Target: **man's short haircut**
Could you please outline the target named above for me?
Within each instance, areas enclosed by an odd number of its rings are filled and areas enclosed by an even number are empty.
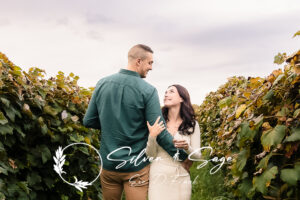
[[[148,52],[153,53],[153,51],[149,46],[142,44],[138,44],[134,46],[129,50],[128,55],[128,59],[130,60],[139,58],[143,60],[146,59],[147,55],[145,54]]]

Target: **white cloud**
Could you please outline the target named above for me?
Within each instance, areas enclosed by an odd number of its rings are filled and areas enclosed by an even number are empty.
[[[0,51],[4,53],[16,64],[26,70],[30,67],[35,66],[45,69],[49,76],[54,76],[60,70],[67,74],[72,72],[80,76],[79,84],[85,87],[93,86],[101,78],[116,72],[127,65],[126,55],[129,48],[138,43],[149,44],[155,51],[154,55],[155,63],[146,80],[158,88],[161,100],[166,89],[170,85],[176,83],[181,84],[189,90],[193,104],[200,104],[204,98],[206,94],[217,89],[220,85],[226,82],[228,77],[236,75],[253,76],[265,76],[278,67],[272,64],[274,55],[282,51],[291,53],[299,48],[300,38],[291,39],[292,34],[299,29],[300,1],[277,1],[273,0],[247,1],[232,0],[222,1],[185,1],[172,0],[159,1],[131,0],[123,1],[119,0],[105,1],[91,0],[87,1],[77,0],[70,0],[40,1],[36,0],[18,1],[1,1],[0,34]]]

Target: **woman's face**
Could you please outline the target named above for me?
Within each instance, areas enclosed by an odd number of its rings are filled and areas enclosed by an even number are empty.
[[[174,86],[172,86],[168,88],[165,93],[164,100],[164,106],[168,107],[180,105],[181,102],[183,102],[183,100],[180,96],[176,87]]]

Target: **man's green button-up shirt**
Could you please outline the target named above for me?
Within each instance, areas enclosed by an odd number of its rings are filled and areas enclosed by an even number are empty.
[[[100,153],[103,163],[103,168],[107,170],[125,172],[132,172],[140,170],[149,164],[146,154],[142,152],[146,147],[149,133],[146,122],[148,121],[152,126],[159,115],[164,122],[160,106],[157,89],[142,79],[137,72],[125,69],[121,69],[118,73],[105,77],[99,80],[92,95],[88,108],[83,120],[83,125],[89,128],[101,129]],[[173,157],[177,151],[172,141],[172,137],[166,129],[158,135],[156,139],[159,145],[167,151],[169,155]],[[179,150],[179,159],[183,160],[187,159],[187,155],[183,150]]]

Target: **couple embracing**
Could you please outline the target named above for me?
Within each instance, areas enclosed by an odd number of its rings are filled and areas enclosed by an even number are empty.
[[[128,53],[128,65],[126,69],[122,69],[117,73],[100,79],[96,85],[83,121],[84,126],[101,130],[100,139],[100,152],[103,170],[100,176],[103,198],[107,200],[120,200],[124,190],[125,192],[126,200],[170,200],[189,200],[191,197],[192,185],[189,172],[192,163],[191,159],[199,159],[202,155],[196,150],[200,148],[200,129],[195,116],[188,91],[181,85],[172,85],[167,88],[164,97],[164,105],[161,110],[157,89],[142,79],[152,70],[153,58],[153,52],[151,48],[145,45],[139,44],[132,47]]]

